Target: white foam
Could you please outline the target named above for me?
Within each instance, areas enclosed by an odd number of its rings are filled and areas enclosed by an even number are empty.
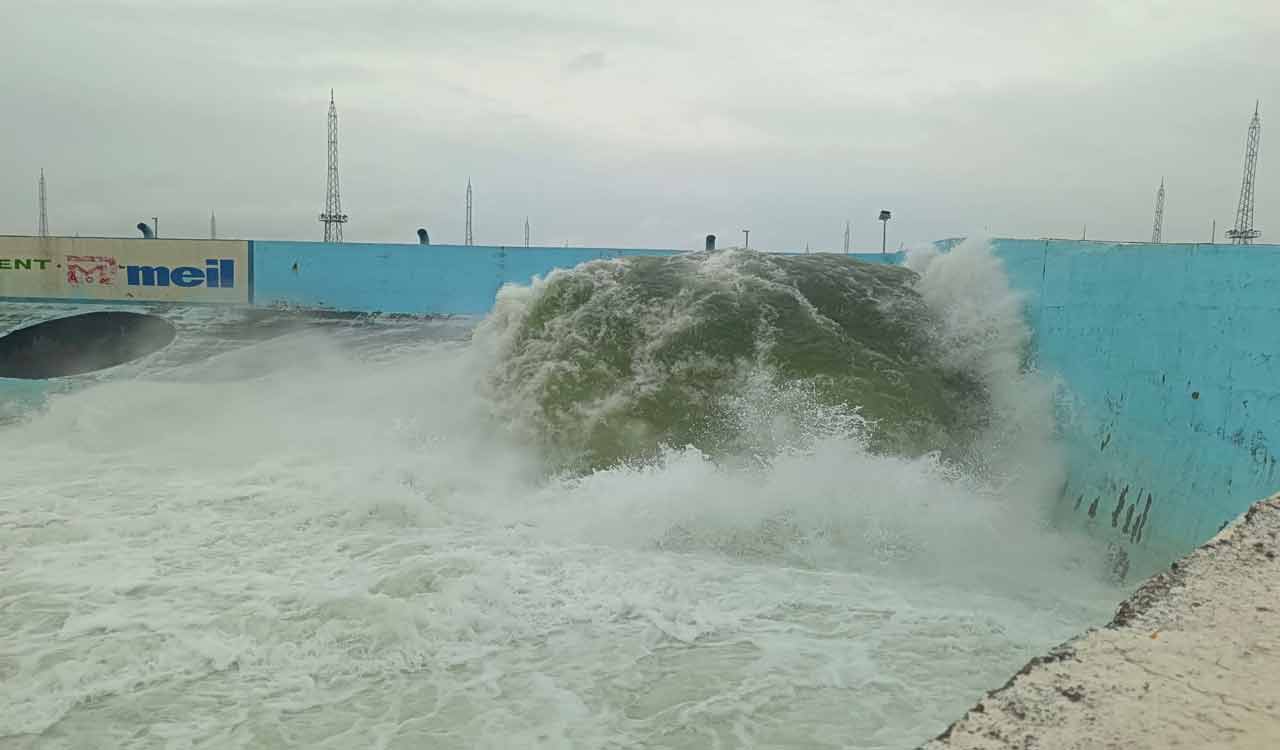
[[[288,336],[149,380],[115,381],[52,399],[47,413],[0,433],[6,480],[0,488],[0,743],[142,747],[237,746],[326,747],[907,747],[927,737],[1032,654],[1106,615],[1113,592],[1091,576],[1092,551],[1042,528],[1030,484],[1011,487],[961,476],[935,460],[876,457],[863,450],[856,412],[816,414],[809,440],[752,465],[717,465],[692,449],[669,450],[659,462],[574,477],[547,477],[532,449],[506,430],[475,386],[502,342],[417,345],[384,357],[355,359],[324,336]],[[955,314],[955,330],[1009,330],[969,309],[936,260],[921,279],[922,293]],[[959,334],[969,357],[1013,378],[1003,343]],[[747,399],[742,417],[792,436],[796,426],[774,422]],[[518,314],[500,300],[495,316]]]
[[[1065,468],[1054,435],[1052,397],[1056,384],[1051,376],[1025,368],[1032,334],[1023,316],[1025,293],[1011,288],[1000,262],[987,239],[971,236],[944,254],[929,245],[908,252],[905,265],[921,275],[916,288],[941,320],[940,345],[946,359],[957,368],[980,375],[987,388],[993,414],[992,427],[975,448],[992,474],[1016,485],[1007,491],[1022,498],[1046,498],[1065,480]],[[1040,504],[1032,501],[1022,505],[1029,510],[1038,510]]]

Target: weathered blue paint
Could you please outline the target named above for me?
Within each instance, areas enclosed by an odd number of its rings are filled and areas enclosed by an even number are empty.
[[[1280,489],[1276,441],[1280,439],[1280,246],[1114,244],[1070,241],[995,240],[994,245],[1015,287],[1028,291],[1027,314],[1035,333],[1036,358],[1041,368],[1062,377],[1058,410],[1071,476],[1056,509],[1061,521],[1082,523],[1091,533],[1117,543],[1121,568],[1131,565],[1130,575],[1143,575],[1209,538],[1253,502]]]
[[[544,248],[498,247],[497,251],[502,283],[527,284],[536,276],[545,276],[553,270],[572,267],[594,260],[634,256],[667,256],[681,254],[676,250],[646,249],[572,248]]]
[[[899,264],[903,262],[906,254],[901,252],[891,252],[887,253],[851,253],[850,255],[855,259],[863,262],[889,264]]]
[[[342,244],[257,241],[253,243],[254,302],[258,305],[329,309],[356,312],[473,315],[488,313],[503,283],[528,284],[535,275],[545,275],[558,268],[570,268],[586,261],[635,255],[672,255],[676,250],[632,250],[601,248],[536,248],[485,246],[374,244]]]
[[[844,255],[863,262],[885,264],[901,264],[906,257],[906,253],[902,252],[890,252],[886,253],[874,252],[856,252],[852,253],[812,253],[815,254],[832,254]],[[793,251],[776,253],[780,255],[794,256],[811,254],[801,251],[797,252]]]

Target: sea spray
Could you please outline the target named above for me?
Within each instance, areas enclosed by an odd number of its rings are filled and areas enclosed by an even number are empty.
[[[1046,498],[1061,485],[1066,473],[1055,437],[1053,394],[1059,384],[1056,377],[1032,367],[1031,332],[1024,315],[1027,293],[1010,288],[1000,260],[983,237],[965,239],[945,254],[930,245],[907,252],[905,265],[920,275],[914,286],[940,323],[931,330],[936,348],[946,365],[974,375],[984,383],[989,417],[986,428],[973,436],[965,463],[968,473],[992,483],[1004,481],[1007,495],[1024,499],[1019,510],[1036,511],[1042,509],[1025,498]]]
[[[1008,292],[973,280],[949,284],[966,263],[894,270],[850,291],[851,306],[891,327],[907,344],[829,327],[838,306],[813,289],[849,290],[845,282],[788,281],[802,273],[742,256],[692,261],[714,280],[653,282],[724,289],[704,304],[734,301],[736,313],[710,317],[725,335],[704,352],[697,315],[615,316],[594,303],[548,308],[543,329],[564,333],[519,339],[545,287],[509,288],[488,321],[467,340],[418,334],[432,327],[381,323],[291,333],[189,362],[150,360],[50,400],[48,409],[0,430],[5,479],[0,494],[0,744],[37,747],[552,747],[777,748],[912,747],[935,733],[1034,654],[1107,617],[1118,593],[1095,576],[1099,552],[1078,538],[1042,529],[1033,478],[1057,470],[1054,455],[1020,451],[1036,433],[1038,375],[1002,365],[1018,330],[977,314]],[[643,413],[606,456],[573,463],[549,450],[546,428],[614,430],[595,415],[629,414],[634,396],[673,382],[699,385],[687,399],[706,417],[683,439]],[[590,409],[544,422],[542,401],[518,402],[507,384],[568,383],[598,365],[572,337],[608,330],[627,337],[634,376],[605,378]],[[773,346],[785,329],[875,361],[882,369],[853,382],[801,345],[796,367]],[[957,391],[983,407],[959,419],[932,401]],[[658,290],[647,297],[673,313],[692,310],[683,297]],[[577,292],[599,290],[619,270],[603,264]],[[646,300],[621,274],[617,298]],[[928,390],[958,368],[955,390]],[[906,425],[903,451],[882,436]],[[893,397],[926,404],[904,416]],[[569,325],[597,315],[610,325]],[[913,418],[942,429],[912,431]],[[970,354],[946,353],[967,341]]]

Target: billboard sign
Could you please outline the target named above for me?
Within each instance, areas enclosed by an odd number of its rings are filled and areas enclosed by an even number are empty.
[[[81,238],[0,237],[0,297],[109,301],[150,301],[202,303],[247,304],[249,300],[249,270],[248,243],[243,241]]]

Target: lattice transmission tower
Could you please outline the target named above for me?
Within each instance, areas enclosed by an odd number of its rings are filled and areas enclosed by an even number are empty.
[[[1255,239],[1261,236],[1261,232],[1253,228],[1254,210],[1255,180],[1260,134],[1260,120],[1258,104],[1255,102],[1255,111],[1249,125],[1246,144],[1244,171],[1235,224],[1234,228],[1226,232],[1226,237],[1232,240],[1234,244],[1249,244]]]
[[[343,232],[342,225],[347,222],[348,216],[341,211],[338,164],[337,115],[332,88],[328,114],[328,160],[326,198],[324,212],[319,215],[319,219],[324,225],[324,242],[343,243]]]
[[[1155,213],[1152,232],[1151,243],[1160,243],[1162,240],[1162,233],[1165,199],[1166,194],[1164,181],[1163,177],[1156,196]]]
[[[465,234],[464,245],[469,246],[473,245],[472,212],[473,205],[471,180],[468,179],[466,191],[466,197]]]
[[[38,229],[38,236],[43,237],[48,237],[49,233],[47,211],[47,202],[46,183],[43,170],[41,168],[38,189],[38,202],[39,206]]]

